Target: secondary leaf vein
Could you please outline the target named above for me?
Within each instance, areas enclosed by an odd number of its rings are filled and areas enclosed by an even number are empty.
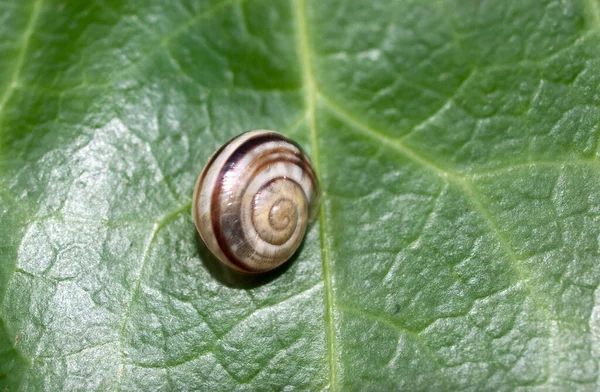
[[[122,375],[124,372],[125,356],[123,351],[125,331],[129,319],[132,306],[134,301],[138,294],[143,274],[148,263],[149,256],[152,245],[159,231],[163,228],[181,213],[188,210],[191,206],[191,202],[183,205],[164,217],[154,224],[143,251],[142,256],[142,261],[140,269],[130,295],[130,299],[124,314],[119,333],[119,344],[121,356],[121,362],[120,371],[119,371],[115,390],[119,390]]]
[[[13,93],[17,87],[19,82],[24,64],[26,54],[28,51],[30,41],[36,24],[39,17],[43,2],[43,0],[37,0],[33,5],[31,14],[26,26],[20,46],[14,70],[7,88],[0,101],[0,115],[3,111],[6,104],[12,96]]]

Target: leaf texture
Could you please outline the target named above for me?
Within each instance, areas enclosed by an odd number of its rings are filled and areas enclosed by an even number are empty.
[[[517,389],[598,390],[600,339],[600,170],[600,5],[597,0],[424,0],[374,1],[262,0],[90,1],[38,0],[0,3],[0,315],[0,386],[5,390],[512,390]],[[323,187],[319,218],[293,262],[267,276],[244,278],[217,264],[201,244],[190,216],[192,189],[205,161],[225,140],[250,129],[276,129],[301,142],[314,161]]]

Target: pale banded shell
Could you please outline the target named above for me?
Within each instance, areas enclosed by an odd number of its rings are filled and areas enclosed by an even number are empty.
[[[308,157],[297,144],[277,132],[260,130],[244,133],[226,143],[210,158],[197,181],[193,198],[193,214],[196,227],[209,250],[222,262],[238,270],[248,273],[259,273],[271,270],[288,260],[295,252],[303,240],[307,227],[317,208],[319,191],[317,178]]]

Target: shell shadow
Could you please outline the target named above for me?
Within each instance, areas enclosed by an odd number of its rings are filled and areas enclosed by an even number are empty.
[[[225,265],[214,256],[206,246],[200,236],[196,233],[195,237],[198,251],[200,255],[202,263],[211,276],[222,284],[232,288],[241,289],[250,289],[266,285],[278,278],[288,270],[296,261],[304,245],[304,240],[291,259],[286,262],[274,270],[261,274],[252,275],[239,272]]]

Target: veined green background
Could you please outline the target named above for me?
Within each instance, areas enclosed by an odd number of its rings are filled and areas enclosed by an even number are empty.
[[[600,5],[597,0],[130,0],[1,0],[0,13],[0,390],[85,390],[511,390],[515,389],[598,390],[600,343],[600,151]],[[321,212],[296,259],[287,269],[263,278],[241,279],[206,258],[189,215],[192,187],[206,159],[224,140],[250,129],[277,129],[301,142],[314,161],[323,185]]]

